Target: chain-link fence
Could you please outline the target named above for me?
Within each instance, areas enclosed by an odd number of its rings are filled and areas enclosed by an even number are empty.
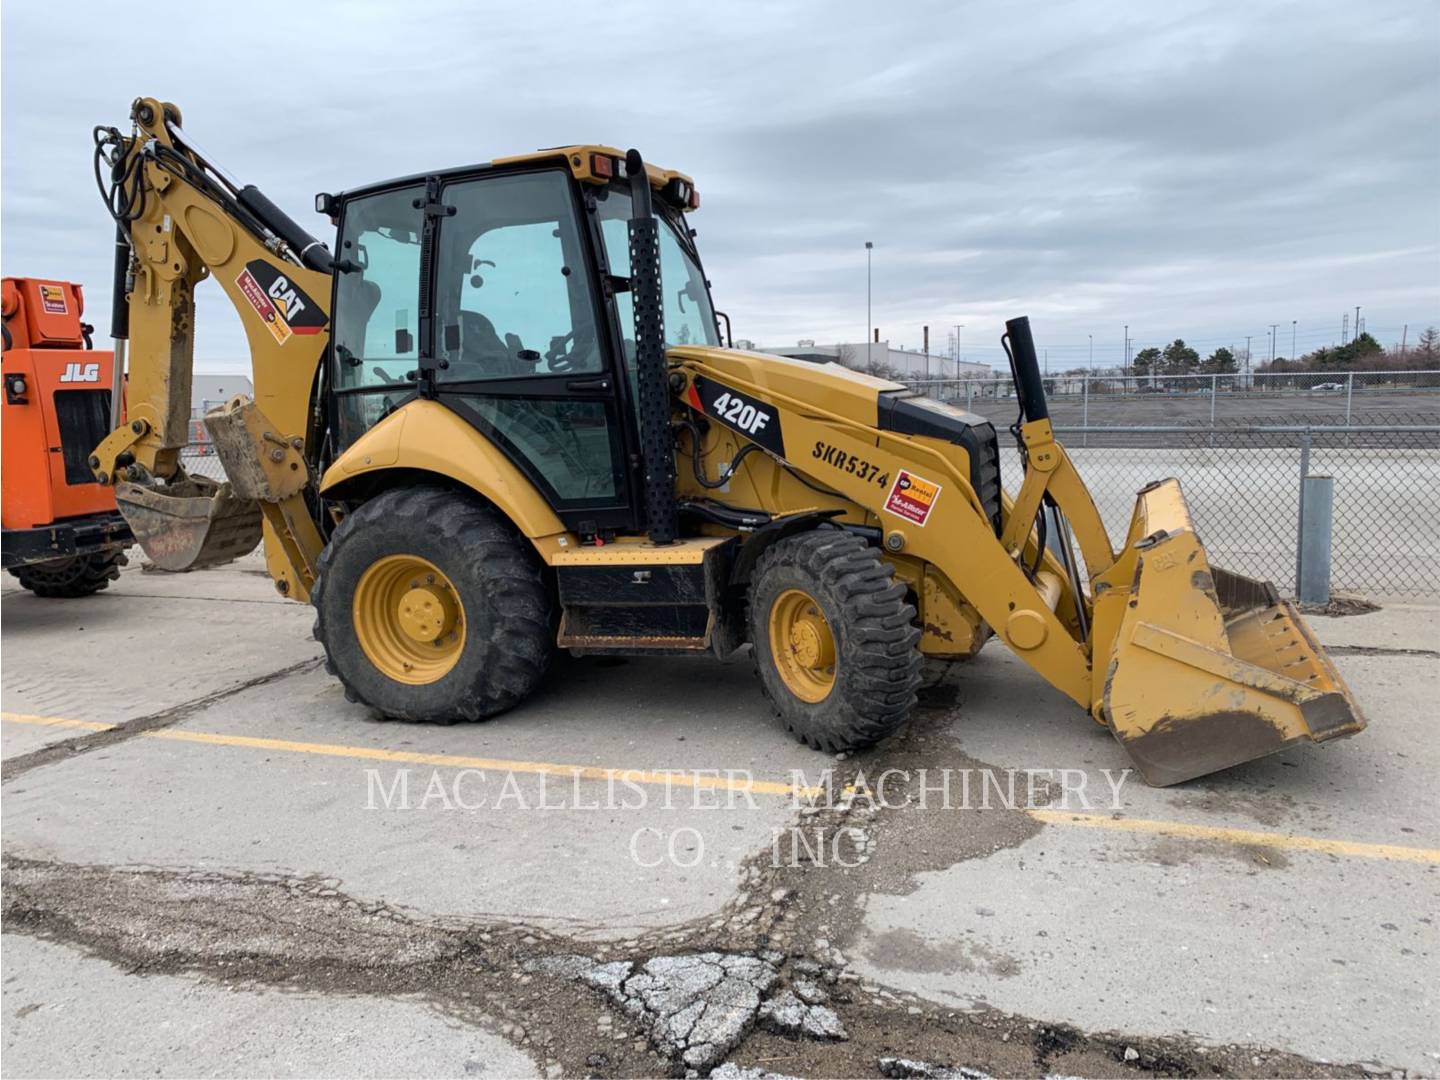
[[[1174,375],[1091,372],[1044,376],[1051,420],[1089,485],[1113,538],[1123,537],[1138,489],[1150,480],[1175,475],[1181,480],[1201,535],[1217,565],[1273,581],[1286,592],[1295,590],[1300,480],[1304,471],[1335,476],[1332,554],[1332,587],[1378,596],[1440,596],[1440,370],[1411,370]],[[1015,423],[1018,407],[1010,378],[919,380],[910,387],[988,417],[1000,431]],[[1018,483],[1019,466],[1011,466],[1007,481]]]
[[[223,465],[208,440],[203,440],[198,442],[193,442],[182,451],[181,460],[182,466],[190,475],[203,476],[222,481],[226,479]]]
[[[1398,421],[1363,425],[1298,424],[1057,428],[1057,437],[1068,448],[1115,542],[1124,536],[1134,507],[1136,491],[1152,480],[1173,476],[1179,478],[1199,534],[1215,565],[1275,583],[1284,593],[1295,591],[1300,489],[1303,474],[1334,476],[1331,587],[1372,597],[1432,597],[1440,594],[1440,423],[1408,423]],[[1017,488],[1022,474],[1013,452],[1001,455],[1008,488]]]
[[[1432,412],[1440,422],[1440,370],[1159,375],[1111,374],[1100,372],[1045,375],[1044,382],[1053,420],[1058,424],[1081,427],[1116,424],[1136,425],[1299,422],[1274,418],[1303,415],[1321,423],[1365,424],[1376,413]],[[912,389],[1008,423],[1016,406],[1013,385],[1009,377],[988,379],[918,379],[907,383]]]

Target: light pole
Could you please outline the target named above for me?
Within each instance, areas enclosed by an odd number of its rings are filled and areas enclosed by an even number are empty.
[[[1276,338],[1279,324],[1270,324],[1271,348],[1270,361],[1273,368],[1276,357]]]
[[[872,293],[872,273],[871,275],[873,242],[866,240],[865,245],[867,256],[867,369],[873,364],[873,356],[871,346],[873,338]]]
[[[1297,359],[1296,351],[1297,327],[1298,320],[1292,319],[1292,350],[1290,359],[1293,360]]]
[[[1089,342],[1089,357],[1087,366],[1087,370],[1093,371],[1093,333],[1087,335]]]
[[[1128,369],[1130,365],[1130,347],[1128,329],[1128,324],[1124,325],[1124,344],[1123,367]]]

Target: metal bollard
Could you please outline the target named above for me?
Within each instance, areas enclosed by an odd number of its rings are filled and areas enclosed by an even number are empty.
[[[1333,476],[1311,475],[1302,480],[1297,583],[1298,598],[1303,604],[1326,605],[1330,599],[1331,557],[1334,481]]]

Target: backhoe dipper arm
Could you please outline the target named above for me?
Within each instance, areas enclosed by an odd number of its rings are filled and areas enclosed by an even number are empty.
[[[182,569],[224,561],[254,546],[264,514],[268,565],[281,591],[301,599],[308,594],[321,541],[302,493],[311,480],[305,447],[316,375],[328,342],[331,254],[252,186],[242,187],[204,157],[181,128],[180,112],[173,104],[142,97],[132,107],[133,134],[97,127],[96,174],[112,214],[129,240],[129,261],[117,255],[116,287],[128,296],[114,331],[129,341],[128,421],[99,444],[90,463],[99,481],[117,486],[117,499],[149,556],[165,568]],[[187,475],[179,457],[190,436],[196,285],[213,275],[239,312],[249,343],[255,399],[236,399],[205,418],[230,482],[228,487]]]

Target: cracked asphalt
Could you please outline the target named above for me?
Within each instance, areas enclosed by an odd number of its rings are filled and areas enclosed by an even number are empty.
[[[308,609],[277,599],[254,557],[225,568],[177,577],[129,570],[109,593],[62,603],[4,591],[1,743],[4,1073],[15,1076],[170,1075],[738,1076],[1433,1075],[1440,1071],[1434,983],[1440,847],[1431,697],[1440,642],[1440,610],[1387,603],[1375,614],[1313,621],[1368,713],[1371,729],[1342,745],[1297,750],[1164,792],[1125,778],[1120,747],[996,646],[927,697],[908,731],[872,752],[839,762],[794,745],[768,719],[746,662],[561,660],[543,694],[490,724],[438,728],[379,722],[349,703],[317,666]],[[1079,776],[1095,806],[1075,806]]]

